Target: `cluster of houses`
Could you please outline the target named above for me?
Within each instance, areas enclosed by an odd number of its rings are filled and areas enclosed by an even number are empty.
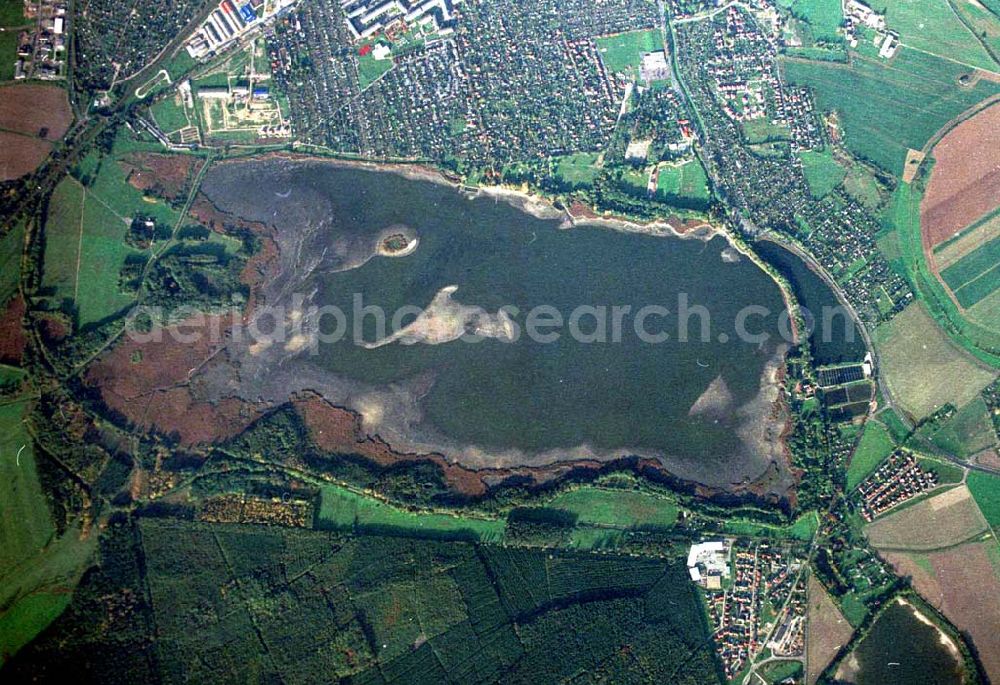
[[[937,475],[920,467],[913,455],[907,452],[897,451],[890,456],[874,473],[859,486],[858,490],[862,500],[861,512],[864,519],[869,522],[886,511],[938,485]]]
[[[789,551],[781,549],[766,541],[750,542],[723,540],[710,540],[691,545],[687,561],[690,578],[708,591],[707,599],[716,645],[728,679],[733,679],[766,645],[782,656],[794,656],[804,652],[805,588],[797,581],[802,562]],[[767,637],[771,625],[764,622],[765,605],[780,622],[769,641]]]
[[[857,0],[845,0],[843,7],[845,20],[845,32],[848,42],[852,48],[857,48],[860,39],[859,30],[861,26],[874,31],[873,45],[879,48],[879,56],[885,59],[889,59],[894,55],[900,44],[899,36],[896,32],[888,30],[884,15],[876,12],[867,5]]]
[[[401,21],[408,24],[429,22],[439,35],[446,35],[454,31],[455,18],[455,5],[462,0],[340,0],[347,27],[355,39],[364,39],[385,31],[392,25]]]
[[[252,30],[258,27],[293,4],[295,0],[223,0],[211,12],[194,33],[186,46],[188,52],[194,59],[202,59],[218,53]]]
[[[31,27],[19,33],[14,76],[15,80],[33,79],[52,80],[65,78],[67,27],[67,0],[24,0],[24,8],[25,24]]]

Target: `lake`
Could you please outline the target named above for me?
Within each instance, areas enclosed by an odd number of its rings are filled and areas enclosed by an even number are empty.
[[[814,324],[809,340],[816,365],[825,365],[853,361],[862,361],[867,350],[864,341],[853,320],[847,318],[846,312],[827,283],[798,256],[775,242],[763,240],[753,245],[758,254],[776,268],[790,282],[799,305],[811,313]],[[824,326],[824,313],[828,311],[844,312],[844,316],[839,315],[829,321],[830,325]]]
[[[679,239],[586,226],[563,228],[563,217],[540,218],[493,197],[472,198],[450,186],[386,172],[326,163],[273,160],[218,164],[205,176],[204,192],[221,210],[275,226],[282,270],[265,289],[269,304],[298,307],[285,321],[305,322],[307,332],[290,343],[233,352],[240,360],[239,393],[278,401],[306,388],[361,413],[367,428],[402,449],[434,450],[473,466],[508,466],[584,458],[606,459],[629,454],[659,458],[678,475],[719,486],[756,478],[784,456],[778,436],[784,424],[775,377],[784,349],[782,316],[787,318],[778,286],[760,269],[721,239]],[[413,309],[381,331],[375,306],[389,319],[405,305]],[[342,311],[347,324],[342,338],[337,317],[316,315],[315,308]],[[477,343],[455,338],[472,329],[483,334]],[[401,256],[382,255],[388,235]]]
[[[917,617],[912,607],[895,601],[879,618],[871,630],[841,667],[836,676],[860,685],[949,685],[963,683],[960,662],[941,641],[942,633],[934,626]]]

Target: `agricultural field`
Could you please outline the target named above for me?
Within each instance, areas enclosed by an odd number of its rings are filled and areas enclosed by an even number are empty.
[[[983,46],[977,36],[968,29],[953,9],[949,0],[875,0],[871,4],[872,8],[885,14],[887,26],[898,33],[902,44],[911,48],[931,53],[946,59],[990,71],[997,71],[1000,67]]]
[[[969,68],[916,50],[901,48],[890,64],[857,54],[849,64],[791,59],[781,60],[788,82],[811,87],[814,91],[818,108],[823,111],[836,111],[840,118],[847,148],[862,159],[868,160],[896,175],[901,175],[908,149],[921,149],[941,127],[965,110],[1000,91],[1000,84],[983,79],[970,86],[961,86],[958,79],[969,72]]]
[[[865,480],[870,473],[893,451],[895,444],[887,429],[876,420],[869,420],[865,425],[861,440],[852,456],[847,471],[846,491],[852,491]]]
[[[497,542],[503,537],[505,523],[503,519],[474,518],[432,513],[414,513],[334,485],[321,488],[320,505],[317,518],[317,528],[350,532],[358,530],[379,531],[388,534],[408,535]]]
[[[660,167],[657,179],[657,195],[668,201],[673,197],[682,198],[686,200],[706,201],[710,200],[710,195],[707,176],[699,161],[695,159],[676,165],[668,164]]]
[[[624,528],[671,528],[677,520],[679,511],[675,502],[669,498],[648,493],[618,490],[609,490],[591,487],[582,487],[561,493],[545,503],[546,507],[576,514],[578,524]]]
[[[985,368],[952,343],[919,304],[913,303],[893,319],[876,330],[875,341],[879,350],[881,367],[884,377],[901,407],[917,421],[948,403],[960,407],[974,400],[985,386],[995,377],[995,373]]]
[[[964,484],[941,491],[928,498],[885,515],[866,527],[866,534],[870,543],[881,550],[930,551],[949,547],[969,540],[988,531],[988,525],[968,488]]]
[[[941,271],[941,276],[963,307],[970,308],[1000,288],[1000,236],[988,242]]]
[[[1000,549],[996,539],[990,539],[967,543],[939,551],[927,553],[891,551],[884,554],[899,575],[911,578],[913,586],[927,601],[937,608],[960,630],[969,635],[987,674],[993,682],[1000,678],[1000,631],[996,631],[996,616],[1000,615]]]
[[[823,586],[815,577],[811,576],[809,580],[808,593],[806,654],[808,671],[806,675],[806,684],[812,685],[817,681],[821,673],[837,654],[840,648],[849,641],[854,630]]]
[[[327,533],[242,526],[206,526],[146,518],[135,533],[116,529],[119,541],[105,550],[100,573],[90,576],[69,607],[67,621],[57,620],[48,638],[35,643],[11,665],[14,675],[63,666],[88,653],[87,668],[114,668],[136,680],[211,682],[220,680],[304,682],[350,678],[355,682],[558,682],[581,677],[613,682],[627,679],[690,685],[720,682],[702,603],[681,561],[500,547],[373,536],[353,537]],[[94,602],[109,583],[149,589],[149,603],[140,600],[109,632],[102,605]],[[155,661],[136,658],[155,633]],[[141,544],[144,573],[131,550]]]
[[[814,197],[819,198],[826,196],[843,182],[847,174],[847,170],[835,160],[832,154],[828,151],[820,152],[808,150],[799,153],[802,166],[810,192]]]
[[[921,226],[924,243],[929,248],[934,248],[987,217],[1000,206],[1000,172],[997,168],[998,158],[996,150],[1000,149],[1000,104],[988,107],[951,129],[934,146],[931,152],[934,162],[921,204]]]
[[[626,72],[630,74],[633,79],[638,79],[643,54],[664,49],[661,33],[658,29],[647,29],[600,37],[596,39],[598,51],[606,68],[613,72],[619,73]]]
[[[977,471],[971,471],[967,478],[967,485],[989,524],[994,527],[1000,527],[1000,477]]]
[[[938,271],[943,270],[953,265],[969,254],[1000,236],[1000,211],[996,211],[963,229],[947,240],[934,246],[933,251],[933,263]]]

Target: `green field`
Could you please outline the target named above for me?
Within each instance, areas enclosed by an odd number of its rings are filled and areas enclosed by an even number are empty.
[[[181,94],[172,93],[153,106],[151,112],[156,122],[164,133],[169,134],[177,131],[190,125]]]
[[[791,12],[797,17],[808,23],[814,40],[824,42],[836,42],[843,39],[837,31],[844,20],[841,4],[839,0],[797,0],[791,4]]]
[[[1000,526],[1000,476],[993,475],[977,471],[970,471],[967,477],[967,485],[983,514],[993,528]]]
[[[24,234],[24,224],[18,223],[5,235],[0,240],[0,305],[4,304],[17,290],[20,278],[21,257],[23,248]]]
[[[870,5],[877,11],[885,11],[887,27],[899,33],[901,44],[975,67],[996,71],[998,66],[976,37],[964,24],[952,8],[948,0],[874,0]],[[960,0],[959,4],[966,4],[968,0]]]
[[[781,662],[770,663],[758,669],[757,673],[762,676],[768,685],[776,685],[785,681],[791,677],[796,683],[801,679],[803,668],[802,662],[798,661],[779,661]]]
[[[657,194],[667,200],[673,197],[701,201],[707,201],[710,197],[707,176],[698,159],[693,159],[682,164],[663,166],[658,173],[657,184]]]
[[[953,456],[961,458],[968,458],[996,444],[996,438],[986,405],[981,397],[978,397],[960,409],[941,426],[936,429],[930,439],[934,445]]]
[[[63,612],[69,604],[71,597],[69,593],[38,592],[20,600],[6,612],[0,614],[0,655],[12,655],[37,635]],[[0,656],[0,665],[4,657]]]
[[[678,516],[678,508],[672,499],[642,492],[603,489],[591,487],[583,487],[561,493],[546,503],[547,507],[570,512],[577,515],[578,524],[624,528],[668,528],[673,526]]]
[[[594,166],[598,158],[596,153],[582,152],[555,158],[553,172],[557,179],[572,187],[590,187],[602,171]]]
[[[43,279],[43,286],[59,300],[74,300],[76,295],[76,285],[81,235],[82,216],[84,200],[84,188],[72,178],[67,178],[59,183],[51,198],[45,224],[45,245]]]
[[[15,75],[15,63],[17,60],[18,32],[2,31],[0,34],[0,82],[9,81],[13,79]]]
[[[1000,54],[1000,14],[991,13],[985,6],[986,2],[981,4],[967,1],[965,2],[956,2],[953,6],[957,10],[971,30],[984,44],[994,56]],[[1000,10],[1000,3],[996,4]]]
[[[970,307],[984,299],[1000,287],[1000,238],[994,238],[967,255],[941,272],[942,277],[963,307]]]
[[[993,380],[995,373],[985,369],[949,340],[919,303],[913,303],[889,322],[876,329],[875,342],[879,352],[882,372],[898,403],[917,421],[945,405],[963,406],[976,398],[981,390]]]
[[[751,537],[784,538],[791,538],[803,541],[811,541],[819,526],[818,515],[814,510],[801,515],[795,522],[787,526],[775,526],[756,522],[733,519],[724,521],[722,529],[726,534]]]
[[[359,88],[363,90],[393,67],[394,63],[391,58],[380,60],[376,60],[370,53],[366,55],[358,57],[358,72]]]
[[[847,170],[835,160],[832,154],[828,151],[819,152],[806,150],[800,153],[803,171],[811,193],[814,197],[819,198],[823,197],[832,191],[843,182],[847,174]]]
[[[882,201],[878,182],[872,173],[862,165],[856,163],[848,171],[844,181],[844,191],[852,198],[870,209],[875,209]]]
[[[982,80],[972,87],[961,87],[958,82],[959,77],[969,72],[969,68],[916,50],[901,48],[890,63],[855,54],[851,65],[801,60],[781,60],[788,82],[813,87],[819,109],[839,113],[847,147],[854,153],[897,175],[902,172],[907,148],[920,149],[947,122],[978,102],[1000,91],[1000,84]]]
[[[0,405],[0,513],[0,584],[23,562],[36,554],[52,537],[55,531],[51,521],[48,506],[37,475],[31,440],[22,423],[22,418],[27,406],[24,402]]]
[[[742,122],[741,126],[748,144],[757,144],[772,141],[785,141],[790,140],[791,132],[787,126],[772,123],[765,118],[761,118]]]
[[[24,4],[23,0],[0,0],[0,27],[26,26],[29,22],[24,15]]]
[[[597,48],[603,62],[608,69],[613,72],[630,72],[633,78],[638,78],[643,54],[664,49],[661,33],[658,29],[647,29],[600,37],[596,39]]]
[[[866,477],[894,450],[894,443],[888,431],[877,421],[871,420],[866,423],[861,440],[851,459],[847,472],[847,479],[846,490],[851,491],[863,482]]]
[[[142,214],[151,217],[159,224],[172,228],[177,220],[177,212],[161,201],[146,197],[127,182],[124,171],[117,160],[129,150],[116,142],[116,152],[97,163],[95,152],[80,164],[79,171],[90,170],[89,186],[85,188],[73,178],[64,179],[57,188],[50,203],[45,229],[44,285],[56,299],[75,301],[79,326],[96,323],[119,312],[132,302],[132,297],[119,290],[119,273],[127,257],[138,252],[126,244],[125,240],[132,217]]]
[[[415,513],[334,485],[322,487],[317,524],[320,528],[335,530],[370,530],[406,536],[456,538],[481,541],[498,541],[502,539],[505,526],[505,520],[465,517],[433,513]]]

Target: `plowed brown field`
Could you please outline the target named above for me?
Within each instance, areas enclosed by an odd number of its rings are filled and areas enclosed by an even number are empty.
[[[991,106],[955,127],[940,140],[932,151],[935,163],[921,206],[921,224],[925,247],[931,248],[949,238],[982,216],[1000,205],[1000,104]]]

